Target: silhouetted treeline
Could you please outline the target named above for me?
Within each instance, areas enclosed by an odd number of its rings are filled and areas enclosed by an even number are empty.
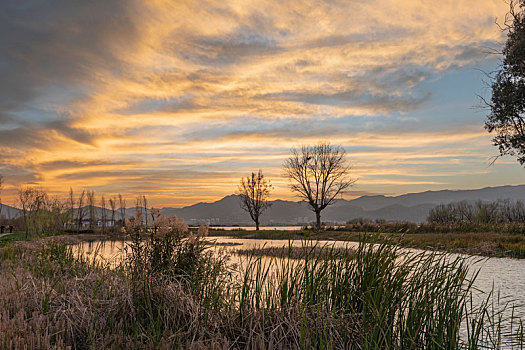
[[[70,189],[68,198],[50,197],[43,188],[28,186],[19,189],[15,205],[18,210],[16,216],[7,218],[0,213],[0,226],[8,227],[12,225],[17,231],[25,231],[26,237],[33,235],[54,232],[94,232],[95,230],[103,232],[118,232],[125,222],[126,201],[120,194],[106,201],[104,196],[97,198],[94,191],[84,190],[80,191],[76,194]],[[140,201],[137,200],[136,210],[147,213],[145,196],[140,196]]]
[[[476,232],[516,233],[525,234],[525,205],[522,201],[499,200],[491,202],[485,202],[481,201],[473,202],[464,201],[438,205],[430,210],[426,223],[419,224],[412,222],[388,222],[383,219],[372,220],[365,218],[358,218],[348,221],[345,226],[331,228],[327,230],[358,232],[408,233],[443,233]]]
[[[438,205],[430,211],[427,219],[428,223],[435,224],[458,224],[462,223],[471,224],[500,224],[525,223],[525,206],[523,202],[519,201],[514,202],[509,200],[498,200],[500,201],[488,202],[478,201],[474,203],[464,201]]]

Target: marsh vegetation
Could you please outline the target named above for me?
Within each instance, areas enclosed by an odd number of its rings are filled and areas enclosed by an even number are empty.
[[[264,257],[256,251],[245,252],[239,263],[232,264],[228,251],[211,249],[204,239],[206,228],[190,234],[182,224],[174,229],[160,229],[154,234],[143,230],[142,226],[130,223],[127,233],[130,240],[122,261],[114,267],[74,251],[69,244],[74,237],[60,236],[10,244],[0,249],[1,309],[0,328],[2,348],[71,348],[80,349],[107,348],[213,348],[295,349],[308,348],[331,349],[355,348],[370,349],[448,349],[507,348],[521,345],[521,323],[514,319],[512,331],[491,307],[489,295],[485,302],[472,304],[473,280],[464,259],[437,252],[410,254],[390,242],[378,242],[372,237],[364,236],[362,241],[352,249],[319,246],[305,240],[299,256],[294,249],[275,250],[272,257]]]

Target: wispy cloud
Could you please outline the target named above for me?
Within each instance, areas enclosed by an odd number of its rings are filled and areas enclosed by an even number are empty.
[[[388,0],[366,1],[261,1],[256,3],[228,1],[105,1],[75,2],[59,0],[45,2],[7,0],[0,15],[0,172],[6,176],[8,197],[12,199],[17,186],[26,183],[40,184],[58,194],[72,187],[91,187],[101,192],[146,193],[159,203],[186,204],[196,200],[213,199],[234,191],[239,177],[251,169],[262,168],[275,178],[277,196],[290,197],[279,169],[291,146],[324,139],[343,145],[348,151],[363,187],[355,191],[392,193],[423,187],[434,188],[455,185],[452,179],[444,180],[441,175],[479,173],[485,166],[490,149],[480,121],[473,125],[471,101],[450,96],[458,108],[452,113],[434,97],[448,87],[440,85],[443,78],[479,66],[492,64],[484,46],[499,46],[503,36],[493,22],[505,14],[507,5],[501,1],[459,1],[423,2]],[[474,94],[480,81],[472,78],[460,84]],[[453,125],[442,122],[446,112]]]

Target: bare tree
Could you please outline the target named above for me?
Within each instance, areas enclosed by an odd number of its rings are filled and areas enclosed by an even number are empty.
[[[160,220],[162,216],[160,210],[160,209],[152,207],[150,211],[150,213],[152,220],[152,224],[151,224],[153,228],[152,234],[155,236],[159,227],[158,222],[159,224],[159,218]]]
[[[82,222],[84,218],[84,206],[83,208],[86,192],[87,191],[83,190],[82,191],[78,198],[77,207],[77,234],[79,233]]]
[[[142,196],[143,202],[144,211],[145,223],[145,227],[146,233],[148,230],[148,217],[147,204],[147,200],[145,195]]]
[[[37,233],[43,233],[46,228],[49,228],[51,222],[50,218],[51,210],[50,211],[51,205],[47,193],[40,189],[29,187],[19,189],[18,194],[18,199],[21,208],[25,229],[25,235],[28,239],[30,231]]]
[[[102,196],[101,199],[101,208],[102,212],[101,212],[102,230],[104,234],[106,231],[106,201],[104,196]]]
[[[30,204],[30,214],[31,222],[34,232],[43,234],[49,223],[50,209],[50,204],[49,198],[46,192],[41,189],[34,189],[34,193],[33,200]]]
[[[110,198],[109,200],[109,204],[112,212],[111,217],[111,225],[113,229],[112,230],[114,229],[115,223],[115,219],[116,203],[117,199],[115,198]]]
[[[126,205],[126,200],[124,199],[123,198],[121,194],[119,192],[118,196],[120,208],[121,224],[123,226],[125,225],[125,221]]]
[[[255,223],[257,232],[259,229],[259,221],[260,215],[272,204],[268,202],[269,194],[273,187],[269,181],[264,176],[260,168],[257,174],[253,172],[246,178],[242,177],[238,189],[241,204],[241,208],[248,212],[250,216]]]
[[[86,193],[89,213],[89,225],[90,229],[94,229],[94,224],[96,220],[95,209],[95,194],[93,190],[89,191],[89,189]]]
[[[285,176],[289,178],[291,190],[310,205],[311,209],[315,212],[317,229],[320,230],[321,226],[321,211],[334,202],[338,196],[342,195],[355,181],[349,177],[349,167],[346,163],[346,152],[342,147],[322,142],[314,146],[303,146],[299,149],[295,148],[291,149],[292,155],[283,164]]]
[[[25,228],[25,238],[28,239],[29,237],[29,217],[30,207],[34,197],[35,196],[34,189],[30,187],[20,188],[18,192],[18,198],[20,205]]]
[[[69,210],[69,203],[65,203],[59,200],[56,196],[48,201],[48,207],[49,219],[47,225],[49,229],[56,231],[62,231],[69,223],[71,214]]]
[[[142,197],[139,195],[136,199],[136,206],[135,211],[136,215],[135,216],[136,219],[140,218],[140,223],[139,221],[138,225],[142,226],[143,211],[142,201]]]
[[[69,208],[68,219],[70,228],[72,229],[74,226],[75,219],[74,218],[75,215],[74,214],[75,202],[73,189],[70,187],[68,202]]]

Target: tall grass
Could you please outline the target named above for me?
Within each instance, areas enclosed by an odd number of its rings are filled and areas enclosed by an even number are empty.
[[[460,326],[467,313],[467,301],[473,282],[467,279],[467,270],[464,260],[439,253],[408,254],[391,244],[367,242],[361,242],[355,251],[337,249],[326,247],[332,258],[320,257],[315,246],[304,246],[305,254],[302,260],[283,259],[286,255],[271,258],[249,257],[246,262],[239,297],[240,310],[295,312],[302,316],[296,319],[300,346],[315,346],[331,344],[328,348],[353,346],[364,349],[454,349],[461,348],[472,341],[469,337],[460,339]]]
[[[121,265],[115,270],[72,253],[71,248],[57,243],[46,244],[32,254],[24,254],[23,247],[2,252],[0,270],[0,303],[0,348],[64,348],[69,346],[75,349],[112,348],[158,348],[307,349],[446,349],[519,348],[523,344],[521,323],[511,321],[512,330],[505,325],[497,307],[493,308],[489,296],[481,305],[472,303],[473,279],[464,260],[435,252],[410,254],[390,242],[376,243],[375,238],[363,237],[357,248],[341,249],[304,242],[300,258],[291,259],[294,249],[282,250],[280,256],[266,257],[255,254],[241,257],[238,264],[225,253],[213,252],[200,236],[185,237],[178,232],[169,232],[160,236],[135,234]],[[511,347],[505,339],[515,342]]]

